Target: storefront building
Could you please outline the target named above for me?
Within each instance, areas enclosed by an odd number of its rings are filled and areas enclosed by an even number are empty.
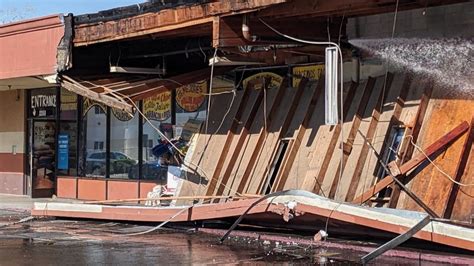
[[[27,117],[34,117],[27,114],[26,109],[30,102],[30,95],[38,95],[38,92],[33,92],[28,90],[39,88],[50,88],[42,89],[55,97],[56,85],[55,77],[57,69],[57,49],[64,35],[64,17],[60,15],[52,15],[44,17],[9,24],[0,25],[0,153],[0,193],[23,195],[25,194],[32,195],[32,181],[28,174],[28,155],[27,145],[29,136]],[[44,106],[43,111],[51,112],[51,106],[56,105],[53,98],[38,99],[37,104]],[[45,118],[52,119],[52,113],[37,113],[37,117],[41,115]]]

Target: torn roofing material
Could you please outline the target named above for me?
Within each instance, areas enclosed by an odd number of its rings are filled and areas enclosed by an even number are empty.
[[[149,1],[127,6],[121,7],[100,11],[96,13],[82,14],[74,17],[74,21],[76,25],[91,23],[101,22],[105,22],[129,17],[143,14],[147,13],[158,12],[165,9],[174,8],[181,6],[192,5],[197,5],[205,3],[211,2],[211,0],[149,0]]]

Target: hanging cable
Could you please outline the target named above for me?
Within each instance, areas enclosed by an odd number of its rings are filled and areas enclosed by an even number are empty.
[[[474,183],[469,184],[465,184],[457,181],[452,177],[448,174],[435,163],[434,162],[425,152],[423,149],[416,144],[414,143],[412,134],[405,137],[410,139],[410,143],[421,153],[425,156],[425,157],[434,167],[439,172],[448,179],[455,184],[463,187],[467,187],[474,186]]]
[[[209,113],[210,111],[211,99],[212,93],[213,81],[214,69],[215,63],[213,60],[211,67],[210,79],[209,84],[209,91],[207,107],[207,112],[205,124],[205,134],[208,134]],[[215,48],[215,49],[212,61],[213,59],[214,61],[217,54],[218,48]]]
[[[137,111],[150,125],[160,136],[161,137],[169,143],[171,147],[179,153],[183,158],[183,165],[193,170],[197,173],[198,173],[198,169],[201,173],[203,177],[204,176],[206,180],[210,180],[208,176],[209,176],[204,170],[204,169],[197,164],[194,163],[190,161],[186,161],[185,157],[186,157],[184,153],[173,143],[172,143],[170,139],[154,125],[151,122],[143,113],[129,96],[120,93],[116,93],[130,102]],[[230,188],[221,182],[219,185],[223,186],[223,187],[228,189],[228,190],[236,195],[241,195],[238,192]],[[194,167],[196,168],[194,169],[193,169],[190,165]]]

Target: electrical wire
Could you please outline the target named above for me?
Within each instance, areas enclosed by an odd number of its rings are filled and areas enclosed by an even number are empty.
[[[215,63],[213,62],[211,66],[211,69],[209,85],[209,91],[207,107],[207,112],[205,124],[205,134],[209,134],[208,133],[209,115],[211,102],[212,93],[213,77],[214,73],[214,69]],[[215,48],[213,58],[214,60],[217,54],[218,48]]]
[[[184,153],[162,132],[148,119],[138,107],[132,99],[126,95],[120,93],[116,93],[122,97],[126,98],[134,107],[137,111],[150,125],[159,135],[169,143],[171,147],[177,151],[182,157],[183,155],[183,165],[193,170],[197,173],[198,173],[198,169],[204,177],[209,181],[209,179],[208,175],[204,170],[204,169],[197,164],[194,163],[190,161],[186,161]],[[231,192],[237,195],[240,195],[237,191],[233,190],[221,182],[219,185],[224,187],[226,188]],[[194,169],[188,165],[194,166],[196,168]]]
[[[159,229],[168,223],[181,214],[193,207],[195,206],[193,205],[190,206],[182,209],[172,216],[167,220],[161,223],[157,226],[148,230],[141,232],[125,234],[122,235],[124,236],[133,236],[146,234],[157,230]]]
[[[448,179],[455,184],[463,187],[467,187],[474,186],[474,183],[468,184],[462,183],[457,181],[452,177],[448,174],[435,163],[434,162],[425,152],[423,149],[416,144],[414,143],[412,134],[405,137],[410,139],[410,143],[421,153],[425,156],[428,161],[433,165],[435,169]]]
[[[268,24],[260,18],[258,19],[266,26],[277,34],[288,39],[298,42],[303,43],[314,45],[318,45],[335,46],[340,56],[340,116],[340,124],[341,130],[340,137],[341,153],[341,157],[340,164],[341,170],[339,174],[339,181],[337,185],[335,195],[337,195],[341,182],[343,173],[342,169],[344,164],[343,138],[343,128],[344,124],[343,107],[343,88],[344,84],[343,83],[344,79],[343,68],[343,57],[341,49],[338,44],[330,41],[324,42],[320,42],[304,40],[287,35],[280,32]],[[327,228],[330,218],[332,214],[343,202],[341,201],[330,213],[327,219],[325,229],[327,233]]]

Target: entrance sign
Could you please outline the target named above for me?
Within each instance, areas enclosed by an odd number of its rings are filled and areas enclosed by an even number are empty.
[[[69,166],[68,167],[69,157],[69,136],[66,134],[59,134],[58,137],[58,169],[61,170],[67,170]]]
[[[171,91],[164,91],[154,96],[147,98],[143,103],[143,110],[144,114],[148,119],[153,120],[160,121],[164,121],[171,117]]]
[[[54,117],[56,112],[57,100],[56,89],[51,89],[43,89],[33,90],[29,99],[31,113],[29,114],[33,117]]]
[[[204,81],[199,82],[187,85],[177,88],[176,93],[176,101],[179,106],[184,110],[188,112],[194,112],[198,110],[204,102],[207,89],[207,83],[208,82]]]

